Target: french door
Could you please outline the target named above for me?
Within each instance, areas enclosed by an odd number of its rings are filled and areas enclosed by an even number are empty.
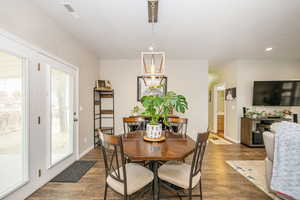
[[[22,199],[47,182],[72,163],[78,158],[78,144],[77,137],[78,125],[76,121],[78,110],[78,69],[57,59],[27,47],[18,42],[1,35],[0,31],[0,199]],[[14,192],[18,190],[22,190],[19,192]]]
[[[3,46],[0,46],[0,178],[0,200],[5,195],[24,184],[28,181],[28,140],[29,128],[28,123],[29,119],[28,98],[28,60],[26,57],[26,53],[21,49],[16,50],[14,45],[5,40],[0,40]]]
[[[76,124],[78,102],[77,99],[77,69],[45,56],[40,56],[39,61],[40,72],[36,73],[41,77],[42,87],[41,93],[42,97],[41,101],[45,102],[44,106],[40,109],[44,111],[42,114],[42,120],[44,117],[44,124],[46,131],[46,148],[47,168],[49,169],[63,161],[71,156],[77,157],[77,139],[76,135],[77,131],[77,122]]]
[[[50,145],[49,143],[50,153],[49,157],[50,159],[50,166],[52,166],[66,158],[74,153],[74,120],[76,117],[76,109],[75,102],[76,98],[74,90],[75,88],[76,73],[73,69],[63,65],[59,63],[51,62],[51,64],[48,64],[49,82],[49,89],[50,93],[48,101],[49,99],[50,129],[49,137]]]

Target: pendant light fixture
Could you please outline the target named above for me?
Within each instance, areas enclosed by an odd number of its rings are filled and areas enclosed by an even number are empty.
[[[146,52],[142,52],[141,54],[141,58],[142,76],[146,85],[149,86],[155,87],[155,85],[161,84],[161,80],[163,79],[165,71],[165,52],[163,52],[155,51],[154,38],[154,24],[157,23],[158,17],[158,0],[148,0],[148,22],[151,23],[152,27],[151,32],[151,44],[148,49],[150,51]],[[150,81],[148,81],[149,79],[150,77]]]

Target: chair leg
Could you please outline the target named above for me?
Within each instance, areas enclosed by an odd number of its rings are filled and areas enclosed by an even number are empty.
[[[192,200],[192,189],[190,189],[188,190],[189,196],[189,200]]]
[[[202,182],[200,177],[199,184],[200,198],[200,200],[202,200]]]
[[[105,183],[105,187],[104,196],[104,200],[108,199],[107,198],[107,186],[108,188],[107,183]]]

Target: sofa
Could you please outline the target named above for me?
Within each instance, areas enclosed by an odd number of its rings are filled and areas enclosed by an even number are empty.
[[[271,183],[273,167],[274,154],[275,140],[275,133],[267,131],[263,133],[263,137],[265,146],[266,152],[267,155],[265,160],[266,174],[266,178],[267,186],[269,190],[269,192],[273,192],[271,188]],[[286,200],[293,200],[292,198],[288,198],[279,194],[275,193],[279,198]]]
[[[274,153],[274,147],[275,137],[274,133],[266,131],[266,132],[263,133],[263,137],[265,146],[266,152],[267,155],[265,160],[266,174],[266,178],[267,184],[269,191],[271,191],[270,184],[271,186],[272,171],[273,167]]]

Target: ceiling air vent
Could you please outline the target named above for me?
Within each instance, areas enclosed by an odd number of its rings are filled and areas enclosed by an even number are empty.
[[[70,2],[62,2],[61,5],[63,5],[66,10],[75,18],[79,18],[79,15],[78,14],[72,6]]]
[[[69,4],[63,4],[63,5],[67,10],[67,11],[71,13],[74,12],[75,12],[75,11],[71,5]]]

